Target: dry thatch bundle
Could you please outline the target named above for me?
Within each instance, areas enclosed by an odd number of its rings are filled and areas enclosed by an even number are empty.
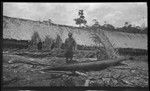
[[[43,43],[43,50],[51,50],[51,47],[54,42],[54,38],[53,40],[48,34],[45,38],[44,42]]]
[[[32,50],[37,50],[37,45],[41,40],[40,36],[39,36],[38,32],[34,31],[33,35],[31,36],[31,40],[29,45],[29,49]]]
[[[62,40],[60,36],[61,35],[57,35],[56,39],[55,40],[55,46],[56,48],[60,48],[62,44]]]

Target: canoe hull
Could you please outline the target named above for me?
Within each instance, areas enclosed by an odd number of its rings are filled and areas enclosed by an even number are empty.
[[[101,70],[111,66],[115,66],[121,64],[121,62],[125,60],[126,59],[119,59],[115,60],[106,60],[93,62],[89,62],[85,63],[87,62],[83,63],[80,63],[68,64],[56,67],[49,67],[42,70],[48,71],[52,70],[67,71],[80,71],[78,70],[83,71],[97,70]]]

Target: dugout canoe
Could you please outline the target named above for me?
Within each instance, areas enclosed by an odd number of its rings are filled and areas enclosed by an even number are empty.
[[[60,66],[54,67],[48,67],[41,70],[44,71],[53,71],[51,70],[60,71],[84,71],[97,70],[101,70],[111,66],[121,65],[122,63],[121,62],[128,59],[123,58],[120,58],[115,60],[113,59],[99,61],[87,62],[86,62],[70,64],[65,64]]]

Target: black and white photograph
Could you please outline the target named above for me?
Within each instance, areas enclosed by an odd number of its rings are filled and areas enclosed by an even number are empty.
[[[124,87],[140,87],[149,88],[148,60],[148,9],[147,2],[99,2],[95,3],[89,2],[70,3],[61,2],[57,3],[47,2],[3,2],[2,28],[2,42],[3,40],[2,49],[2,85],[5,89],[5,87],[107,87]]]

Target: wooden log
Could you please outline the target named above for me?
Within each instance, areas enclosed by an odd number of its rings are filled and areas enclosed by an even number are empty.
[[[113,60],[109,59],[111,60],[96,61],[92,62],[86,62],[78,63],[70,64],[66,64],[61,66],[55,67],[48,67],[41,70],[47,71],[45,70],[49,71],[51,70],[60,71],[69,71],[67,70],[74,71],[84,71],[97,70],[101,70],[106,68],[110,66],[114,66],[119,64],[123,61],[127,59],[123,58],[118,58],[120,59]]]

